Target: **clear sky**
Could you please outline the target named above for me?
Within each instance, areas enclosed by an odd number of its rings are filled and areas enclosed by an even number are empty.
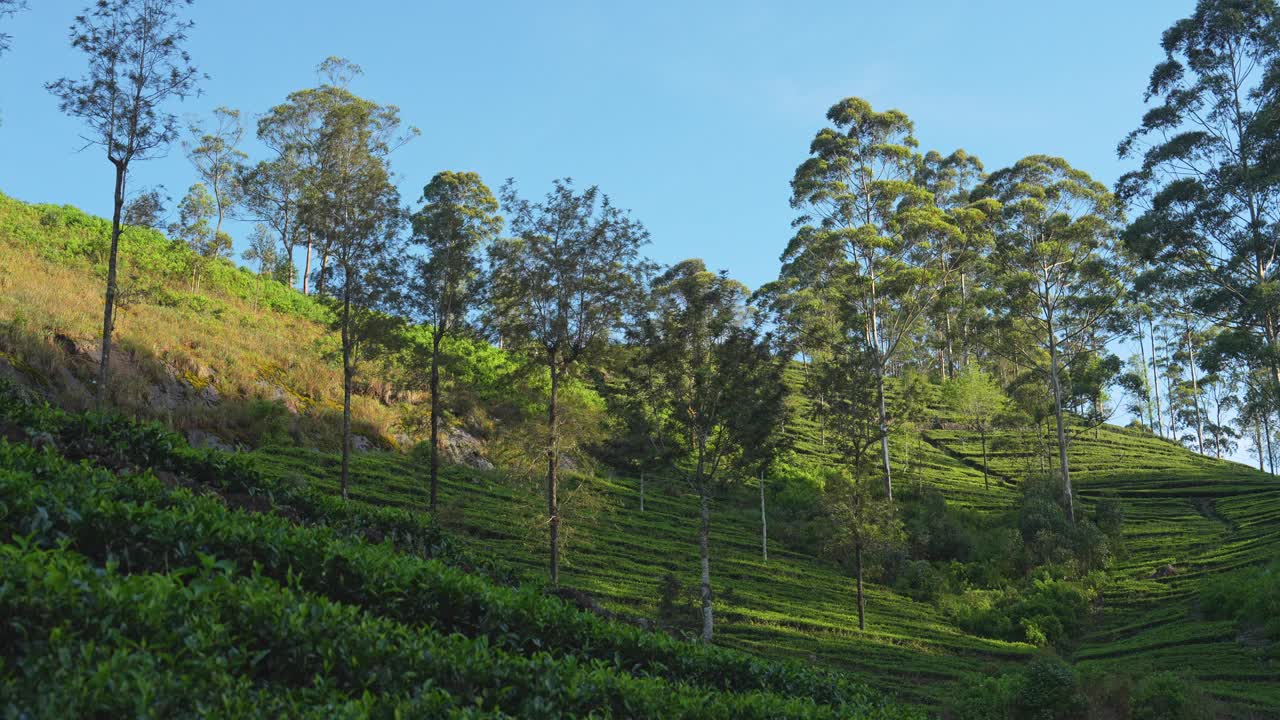
[[[315,85],[314,65],[330,54],[352,59],[367,71],[352,90],[379,102],[396,104],[424,134],[393,159],[406,202],[416,200],[429,177],[440,169],[477,170],[493,187],[514,176],[527,194],[541,195],[556,176],[599,185],[651,229],[651,256],[665,263],[696,255],[754,287],[776,276],[779,255],[790,235],[789,180],[831,103],[850,95],[865,97],[877,108],[900,108],[914,120],[923,149],[968,149],[993,170],[1032,152],[1060,155],[1109,184],[1124,170],[1113,154],[1117,141],[1140,120],[1145,79],[1160,56],[1160,32],[1192,9],[1192,0],[1165,0],[810,2],[407,2],[400,0],[197,0],[190,46],[194,60],[209,76],[201,96],[173,106],[181,114],[205,115],[219,104],[241,109],[250,118],[282,100],[289,91]],[[83,72],[84,62],[67,44],[67,27],[87,0],[31,0],[31,10],[7,22],[14,48],[0,60],[0,190],[23,200],[74,204],[99,214],[109,214],[113,171],[97,148],[79,152],[79,123],[61,115],[43,83]],[[195,177],[179,147],[167,158],[136,165],[132,189],[163,183],[176,203]],[[248,227],[232,227],[241,249]]]

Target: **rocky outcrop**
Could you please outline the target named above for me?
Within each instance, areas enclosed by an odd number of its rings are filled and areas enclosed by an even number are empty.
[[[484,443],[474,436],[461,429],[445,430],[441,437],[441,457],[444,462],[482,470],[492,470],[494,466],[484,455]]]

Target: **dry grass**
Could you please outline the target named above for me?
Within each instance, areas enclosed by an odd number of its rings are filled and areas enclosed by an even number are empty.
[[[144,287],[124,255],[122,273],[126,299],[117,316],[111,395],[115,406],[134,415],[169,422],[181,429],[201,429],[247,445],[259,445],[263,415],[278,426],[281,415],[261,406],[262,400],[288,408],[281,427],[297,441],[321,447],[337,447],[336,415],[341,411],[340,372],[332,353],[337,341],[323,324],[299,316],[266,309],[213,289],[204,295],[189,294],[185,284]],[[4,228],[14,226],[0,222],[0,357],[57,403],[74,408],[86,407],[91,401],[105,279],[88,261],[49,260],[40,254],[36,243]],[[383,444],[393,444],[399,412],[374,397],[358,396],[352,404],[358,431]],[[183,389],[182,402],[156,402],[160,389]]]

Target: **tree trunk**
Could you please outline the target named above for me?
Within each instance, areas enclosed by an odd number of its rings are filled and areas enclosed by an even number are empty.
[[[1148,367],[1145,349],[1146,346],[1139,323],[1139,331],[1137,337],[1140,350],[1140,354],[1143,373],[1144,397],[1142,398],[1146,416],[1145,420],[1148,424],[1149,429],[1154,432],[1155,424],[1152,414],[1152,406],[1149,388],[1148,371]]]
[[[886,359],[881,349],[878,316],[876,305],[876,289],[873,281],[871,289],[870,302],[871,311],[867,323],[867,333],[875,353],[878,400],[878,412],[883,474],[887,499],[892,501],[892,484],[886,404],[884,388]]]
[[[1051,314],[1048,321],[1050,352],[1050,370],[1052,390],[1055,403],[1055,411],[1056,431],[1059,455],[1060,470],[1062,477],[1064,498],[1071,523],[1075,523],[1073,495],[1071,485],[1068,459],[1061,386],[1059,374],[1058,345]]]
[[[1271,451],[1271,410],[1266,410],[1262,415],[1262,433],[1267,445],[1267,468],[1270,468],[1272,476],[1276,474],[1276,453]]]
[[[548,451],[547,496],[549,522],[549,542],[550,556],[549,560],[550,580],[553,586],[558,586],[558,564],[559,558],[558,535],[560,519],[558,513],[558,390],[560,370],[557,353],[549,353],[549,360],[551,379],[550,399],[548,409],[549,444]]]
[[[350,322],[350,276],[344,279],[341,331],[343,370],[343,407],[341,473],[341,492],[344,502],[348,499],[349,466],[351,450],[351,400],[352,380]]]
[[[443,333],[438,322],[433,331],[432,352],[430,376],[430,439],[431,444],[430,459],[430,478],[429,503],[431,514],[436,515],[438,500],[439,443],[440,406],[439,397],[439,361],[440,347]]]
[[[317,283],[317,294],[323,296],[325,293],[325,284],[328,261],[328,253],[323,251],[321,253],[321,263]]]
[[[767,564],[768,560],[768,547],[767,524],[766,506],[765,489],[765,480],[763,470],[759,478],[761,521],[762,547],[762,556],[763,562]]]
[[[113,212],[107,280],[104,303],[103,326],[96,404],[99,410],[105,409],[108,397],[110,355],[114,325],[114,313],[117,290],[118,256],[119,241],[122,228],[121,223],[126,184],[127,165],[119,161],[113,161],[115,168],[115,181],[113,201]]]
[[[885,384],[883,359],[877,359],[877,384],[879,429],[881,450],[882,468],[886,493],[886,497],[892,502],[892,487],[887,412],[884,384]]]
[[[1148,326],[1152,350],[1152,387],[1154,392],[1156,407],[1155,417],[1156,421],[1155,425],[1158,433],[1161,437],[1165,437],[1164,433],[1160,392],[1159,391],[1159,368],[1157,358],[1157,352],[1155,343],[1154,326],[1154,320],[1149,320]]]
[[[1265,473],[1264,458],[1264,449],[1259,424],[1255,422],[1254,425],[1254,440],[1258,453],[1259,471]]]
[[[642,514],[645,510],[645,475],[641,471],[639,479],[639,491],[640,505],[639,509]]]
[[[700,513],[701,517],[699,539],[701,570],[701,600],[703,619],[702,634],[701,638],[703,643],[711,644],[713,636],[713,616],[709,554],[709,538],[710,516],[708,489],[705,481],[700,481]]]
[[[1187,327],[1187,344],[1193,391],[1193,400],[1196,417],[1196,429],[1198,450],[1201,455],[1205,454],[1204,449],[1203,423],[1195,360],[1195,351],[1190,327]]]
[[[312,255],[312,250],[313,246],[311,233],[308,231],[306,239],[306,249],[304,265],[304,271],[302,279],[302,291],[304,295],[309,295],[309,288],[308,286],[310,278]]]
[[[859,628],[861,630],[865,630],[865,603],[863,577],[863,551],[860,544],[855,546],[856,588]]]

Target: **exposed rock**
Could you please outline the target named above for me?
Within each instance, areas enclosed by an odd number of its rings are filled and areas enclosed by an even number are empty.
[[[1162,579],[1180,574],[1180,570],[1171,564],[1155,569],[1151,576],[1154,579]]]
[[[351,435],[351,446],[354,452],[368,452],[375,449],[375,445],[368,437],[358,434]]]
[[[68,355],[72,357],[81,357],[95,364],[100,363],[101,359],[101,342],[76,338],[60,333],[56,333],[53,338],[55,343]]]
[[[183,386],[177,383],[153,384],[146,389],[148,402],[152,407],[168,411],[174,411],[182,404],[185,394]]]
[[[220,400],[220,394],[214,384],[211,382],[198,390],[197,397],[208,405],[216,405]]]
[[[494,466],[484,455],[484,444],[479,439],[460,429],[444,431],[441,436],[441,455],[444,462],[482,470],[492,470]]]

